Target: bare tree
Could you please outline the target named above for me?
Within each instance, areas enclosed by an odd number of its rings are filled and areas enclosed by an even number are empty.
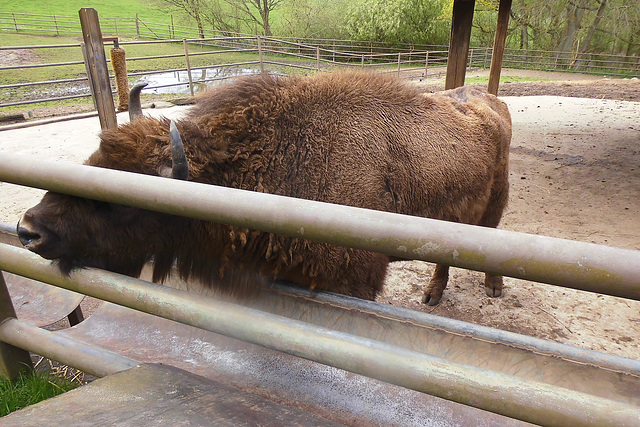
[[[262,29],[262,34],[266,36],[272,36],[270,16],[271,12],[277,8],[282,2],[282,0],[224,0],[230,5],[234,7],[239,13],[238,19],[244,21],[249,27],[260,28]]]
[[[203,24],[208,7],[207,0],[160,0],[160,2],[171,7],[185,12],[190,17],[195,20],[201,38],[205,38]]]

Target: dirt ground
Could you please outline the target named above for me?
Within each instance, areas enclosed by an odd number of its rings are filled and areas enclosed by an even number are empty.
[[[513,121],[513,137],[510,158],[511,191],[509,204],[500,227],[505,229],[597,243],[636,250],[640,249],[640,107],[640,80],[608,79],[556,74],[549,77],[555,81],[501,84],[500,94],[510,107]],[[454,268],[441,303],[434,308],[420,304],[422,290],[432,275],[433,265],[415,260],[392,263],[385,289],[378,301],[444,316],[636,359],[640,359],[640,302],[513,279],[505,278],[503,297],[494,299],[484,295],[483,274]],[[80,162],[95,148],[98,124],[96,118],[88,120],[95,131],[89,132],[75,125],[81,120],[68,121],[57,127],[50,125],[0,132],[0,150]],[[41,193],[1,183],[0,192],[3,202],[0,212],[0,221],[15,222],[23,211],[36,202]],[[442,90],[442,81],[416,82],[427,91]],[[181,114],[177,107],[156,111],[169,116]]]

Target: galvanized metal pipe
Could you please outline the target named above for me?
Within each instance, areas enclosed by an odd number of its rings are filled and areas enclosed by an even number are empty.
[[[611,295],[640,300],[640,252],[587,243],[487,228],[298,199],[124,172],[36,159],[29,157],[0,153],[0,180],[69,194],[248,228],[378,252],[403,258],[416,259]]]
[[[91,269],[75,271],[69,276],[64,276],[47,261],[25,250],[0,244],[0,269],[8,271],[135,309],[339,368],[514,418],[548,426],[613,425],[617,426],[636,425],[640,422],[640,408],[630,405],[538,382],[528,381],[508,375],[457,363],[450,363],[443,359],[396,347],[373,340],[331,330],[231,303],[222,302],[117,274]]]
[[[108,375],[140,365],[138,361],[96,346],[79,341],[61,332],[54,333],[38,327],[30,323],[13,318],[9,318],[0,324],[0,341],[7,343],[19,348],[26,349],[40,355],[76,368],[84,372],[100,377]]]

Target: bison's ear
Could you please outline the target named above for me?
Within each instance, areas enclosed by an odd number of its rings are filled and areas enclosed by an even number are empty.
[[[171,119],[170,126],[170,134],[172,161],[171,178],[184,180],[188,180],[189,168],[183,144],[175,122]]]

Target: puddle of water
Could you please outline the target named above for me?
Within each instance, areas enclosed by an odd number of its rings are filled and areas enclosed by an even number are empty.
[[[186,71],[178,71],[174,72],[168,72],[150,75],[142,76],[138,82],[145,82],[149,84],[145,91],[147,93],[163,94],[167,93],[174,94],[190,94],[188,72]],[[261,73],[259,69],[243,68],[226,68],[221,68],[197,70],[191,70],[195,93],[201,91],[207,87],[219,85],[228,78]]]

